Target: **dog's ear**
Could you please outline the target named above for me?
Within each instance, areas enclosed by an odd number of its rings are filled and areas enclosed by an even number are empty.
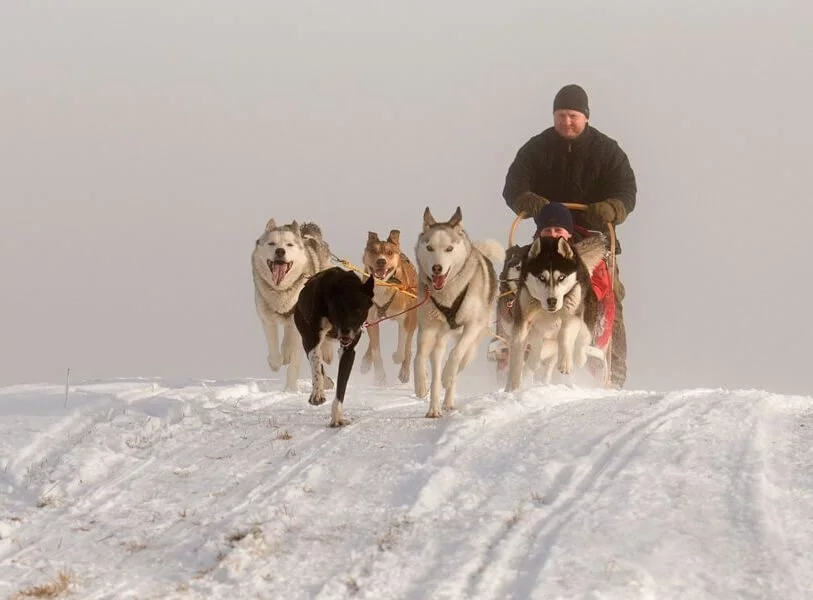
[[[541,250],[541,237],[536,237],[530,247],[528,254],[528,259],[534,259],[540,254]]]
[[[425,210],[423,218],[424,220],[424,231],[430,227],[436,224],[437,222],[431,213],[428,205]]]
[[[388,242],[400,246],[400,230],[396,229],[390,230],[387,240]]]
[[[268,232],[276,228],[277,227],[276,222],[274,218],[270,218],[265,227],[265,231]]]
[[[448,225],[454,228],[460,228],[462,221],[462,212],[460,207],[458,206],[455,212],[449,221]]]
[[[375,282],[374,278],[371,274],[363,284],[363,290],[370,298],[374,298],[374,292]]]
[[[300,226],[296,220],[293,220],[290,225],[290,227],[294,233],[298,236],[301,236]]]
[[[377,233],[372,231],[368,231],[368,238],[367,242],[369,243],[374,242],[379,242],[380,240]]]
[[[574,256],[573,249],[565,238],[559,238],[558,240],[557,249],[558,253],[563,257],[568,260],[572,260]]]

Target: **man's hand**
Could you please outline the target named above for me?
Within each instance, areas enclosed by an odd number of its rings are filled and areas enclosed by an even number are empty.
[[[586,219],[592,226],[601,227],[609,223],[616,225],[621,224],[626,219],[627,213],[626,207],[621,200],[614,198],[594,203],[588,205],[586,213]]]
[[[518,216],[520,212],[525,213],[525,218],[533,218],[539,213],[543,206],[549,203],[547,199],[531,192],[525,192],[516,198],[512,206],[513,209]]]

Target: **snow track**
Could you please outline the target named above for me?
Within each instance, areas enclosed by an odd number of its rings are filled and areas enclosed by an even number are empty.
[[[810,398],[781,397],[755,391],[693,390],[663,394],[643,392],[614,393],[554,386],[512,394],[496,393],[461,397],[459,411],[438,420],[424,419],[425,403],[412,397],[408,386],[349,389],[347,408],[352,424],[340,430],[326,428],[329,407],[311,408],[304,393],[281,393],[275,381],[190,382],[137,379],[75,385],[65,410],[63,390],[55,386],[19,386],[0,390],[0,594],[6,595],[66,570],[74,574],[77,594],[84,598],[562,598],[738,597],[747,598],[804,598],[813,581],[806,557],[813,549],[813,423]]]

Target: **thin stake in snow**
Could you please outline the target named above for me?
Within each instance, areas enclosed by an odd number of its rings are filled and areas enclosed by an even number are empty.
[[[65,397],[64,408],[67,408],[68,405],[69,387],[70,368],[68,368],[67,371],[66,376],[65,393]]]

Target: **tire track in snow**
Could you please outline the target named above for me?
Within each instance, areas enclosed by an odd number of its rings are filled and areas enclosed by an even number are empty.
[[[69,413],[60,419],[46,431],[39,435],[23,448],[18,450],[6,466],[5,470],[16,486],[25,487],[24,480],[37,470],[36,464],[45,465],[56,463],[55,457],[62,456],[91,434],[99,424],[109,422],[121,415],[131,401],[152,397],[162,392],[152,383],[120,394],[106,393],[98,394],[79,385],[72,391],[93,399],[94,404]],[[95,404],[106,399],[105,403],[101,405]]]
[[[468,589],[461,597],[496,598],[525,598],[534,589],[534,585],[561,530],[602,492],[598,488],[606,477],[619,471],[632,460],[638,447],[653,433],[669,421],[689,409],[697,394],[680,394],[666,396],[650,410],[599,440],[588,452],[573,463],[563,466],[554,478],[551,488],[543,498],[544,506],[536,506],[518,516],[515,523],[501,527],[498,534],[487,547],[485,555],[468,569],[470,575]],[[504,588],[505,573],[517,573],[509,590]]]
[[[773,592],[785,598],[803,598],[807,596],[812,582],[807,558],[798,545],[798,539],[805,537],[804,524],[800,530],[797,524],[786,524],[785,515],[793,512],[781,510],[798,499],[788,496],[794,489],[792,469],[799,464],[810,465],[813,453],[807,444],[800,444],[795,421],[783,422],[781,413],[778,408],[772,405],[772,400],[781,402],[782,399],[761,398],[754,418],[753,435],[748,437],[749,453],[760,467],[751,479],[742,482],[748,487],[747,497],[752,499],[751,508],[757,517],[752,520],[759,526],[756,533],[773,559],[774,568],[770,569]],[[777,446],[782,447],[785,461],[777,465],[770,465],[769,457],[777,455]],[[774,451],[769,450],[774,445]]]
[[[412,405],[416,401],[402,401],[397,404],[389,404],[382,406],[376,406],[364,411],[351,409],[350,414],[355,415],[347,426],[339,429],[334,429],[327,426],[327,416],[324,407],[316,408],[309,406],[304,395],[300,393],[291,395],[290,399],[300,399],[304,404],[303,409],[294,409],[293,414],[286,415],[290,424],[280,427],[301,428],[306,425],[312,430],[304,436],[301,431],[294,435],[286,453],[287,457],[297,457],[293,461],[286,464],[283,472],[257,486],[246,496],[246,502],[234,509],[240,509],[261,497],[266,497],[273,501],[277,498],[278,492],[288,491],[287,485],[297,477],[307,480],[309,471],[322,469],[318,459],[326,454],[325,450],[330,446],[340,447],[346,443],[353,444],[354,429],[364,427],[367,423],[380,417],[384,413]],[[301,416],[306,413],[309,423],[301,423]],[[273,402],[267,406],[276,406],[280,402]],[[398,391],[397,396],[403,395]]]
[[[293,432],[292,441],[286,442],[289,454],[296,457],[283,472],[256,480],[251,490],[219,520],[244,525],[254,520],[261,523],[262,532],[272,548],[262,556],[241,559],[241,570],[251,569],[275,579],[296,569],[302,558],[280,551],[290,538],[309,538],[317,547],[321,544],[349,544],[347,560],[338,566],[330,561],[330,552],[323,556],[317,552],[307,557],[315,578],[298,579],[285,596],[290,598],[321,597],[332,598],[346,595],[346,574],[358,566],[363,570],[376,562],[375,545],[385,532],[374,530],[387,526],[388,518],[400,511],[379,505],[372,499],[372,506],[358,499],[358,486],[370,484],[376,488],[376,480],[370,478],[370,462],[344,462],[343,457],[376,452],[385,442],[392,442],[393,427],[400,432],[405,431],[400,419],[423,423],[422,411],[414,412],[421,402],[405,397],[404,391],[394,390],[393,398],[383,405],[378,402],[384,394],[375,389],[376,400],[366,406],[352,405],[348,413],[351,423],[340,429],[328,428],[326,408],[315,409],[306,404],[287,416],[286,428]],[[214,572],[195,582],[195,587],[209,585],[217,587],[220,574]],[[345,515],[340,519],[324,515],[324,502],[330,502],[332,512]],[[386,516],[378,520],[369,518],[374,508],[385,508]],[[352,391],[367,397],[371,392],[365,389]],[[357,550],[366,542],[372,543],[366,550]],[[304,426],[310,431],[303,435]]]
[[[487,512],[486,506],[502,491],[502,481],[494,478],[493,449],[503,439],[511,437],[510,430],[519,427],[539,414],[555,410],[558,406],[605,396],[607,392],[575,389],[570,391],[558,390],[554,403],[535,396],[519,398],[512,394],[492,393],[470,398],[456,412],[437,421],[428,422],[436,432],[434,442],[420,469],[402,485],[403,494],[413,498],[406,516],[414,522],[415,538],[424,530],[427,536],[420,548],[421,560],[413,563],[408,597],[458,598],[469,597],[464,592],[468,584],[469,574],[449,565],[447,553],[450,543],[459,557],[461,547],[473,547],[477,557],[478,539],[491,539],[504,525],[500,518],[486,523],[475,521],[465,532],[449,531],[440,535],[437,525],[443,526],[445,515],[462,513],[476,515]],[[444,571],[444,583],[429,594],[430,587],[437,585],[438,570]],[[519,478],[512,470],[509,475]]]
[[[40,469],[47,469],[48,487],[39,498],[37,505],[25,501],[25,494],[16,500],[26,502],[19,507],[26,526],[20,529],[23,542],[1,556],[4,562],[8,560],[22,564],[30,555],[34,560],[46,548],[59,548],[50,552],[55,557],[70,553],[71,543],[62,544],[65,538],[70,539],[69,531],[76,531],[77,516],[97,514],[121,495],[121,484],[134,480],[156,462],[156,457],[151,456],[126,466],[127,455],[108,451],[107,458],[102,471],[113,476],[104,476],[82,483],[79,479],[88,461],[98,459],[93,442],[95,436],[105,427],[116,427],[117,420],[126,415],[133,404],[162,396],[168,389],[154,383],[122,392],[104,390],[98,399],[107,401],[104,405],[78,408],[76,413],[61,421],[48,432],[60,431],[61,436],[49,435],[50,445],[46,446],[42,435],[34,442],[43,458]],[[159,425],[159,429],[170,427],[176,422],[183,420],[185,414],[182,410],[178,415],[170,414],[172,423]],[[78,386],[80,393],[95,394],[92,389],[82,390],[83,386]],[[70,426],[78,422],[84,423],[80,430]]]

